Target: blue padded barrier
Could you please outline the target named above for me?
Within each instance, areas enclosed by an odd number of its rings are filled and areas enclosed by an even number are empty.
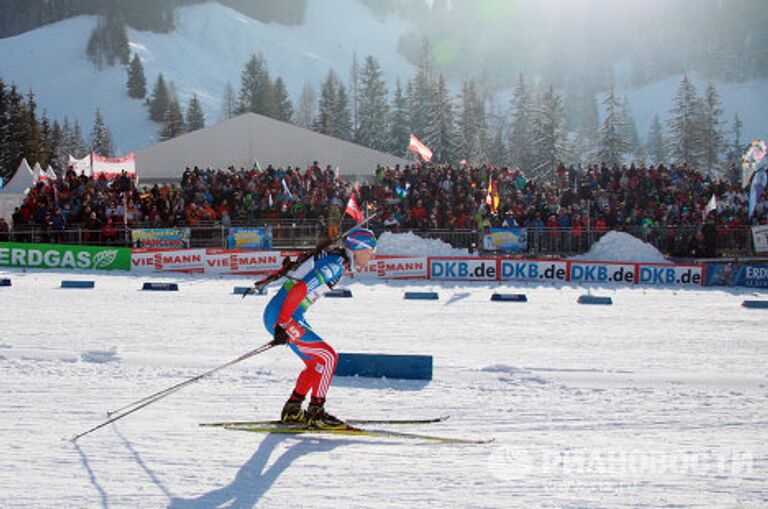
[[[91,289],[95,288],[95,281],[77,280],[62,280],[61,283],[61,288],[76,289]]]
[[[438,292],[405,292],[404,299],[409,300],[439,300]]]
[[[746,308],[757,309],[768,309],[768,301],[746,300],[742,302],[742,306]]]
[[[351,298],[352,294],[351,290],[344,288],[337,288],[329,291],[325,293],[325,297],[338,298]]]
[[[490,300],[497,302],[527,302],[527,296],[524,294],[505,294],[493,293]]]
[[[579,304],[596,305],[612,305],[613,303],[611,297],[607,297],[590,295],[581,295],[577,301]]]
[[[335,375],[340,376],[355,376],[371,378],[379,378],[383,377],[395,379],[432,380],[433,356],[423,355],[402,355],[374,354],[340,353]]]
[[[178,283],[163,283],[145,282],[143,285],[142,290],[149,291],[178,291]]]
[[[0,287],[10,287],[12,286],[12,282],[11,279],[10,279],[4,278],[6,279],[0,279]]]
[[[244,287],[236,286],[233,290],[233,294],[238,295],[243,295],[254,287]],[[251,293],[253,295],[267,295],[267,289],[268,288],[264,287]]]

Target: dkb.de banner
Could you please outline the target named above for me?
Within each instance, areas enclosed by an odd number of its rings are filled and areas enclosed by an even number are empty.
[[[742,263],[712,263],[706,265],[706,286],[730,286],[745,287],[768,288],[768,266]]]
[[[490,228],[490,233],[484,235],[483,242],[483,249],[490,251],[523,251],[527,249],[527,228]]]
[[[227,240],[229,249],[256,250],[272,250],[272,227],[262,227],[260,228],[230,228]]]
[[[166,228],[160,229],[137,229],[131,230],[133,247],[137,248],[152,249],[185,249],[189,247],[190,241],[190,229]]]
[[[89,247],[65,245],[42,244],[0,243],[0,267],[11,267],[59,269],[98,270],[130,270],[131,262],[131,250],[126,248]]]

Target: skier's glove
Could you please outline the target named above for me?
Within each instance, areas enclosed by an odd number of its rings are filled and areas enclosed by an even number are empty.
[[[288,343],[290,338],[288,334],[284,328],[280,324],[276,324],[274,330],[273,343],[276,345],[282,345]]]

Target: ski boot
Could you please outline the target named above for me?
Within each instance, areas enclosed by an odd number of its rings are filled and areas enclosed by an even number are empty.
[[[302,405],[304,397],[294,392],[286,402],[281,412],[280,422],[284,424],[306,424],[306,417],[305,413],[302,409]]]
[[[305,414],[306,418],[307,427],[317,429],[344,429],[349,425],[344,421],[326,412],[324,408],[325,398],[315,398],[313,397],[309,405]]]

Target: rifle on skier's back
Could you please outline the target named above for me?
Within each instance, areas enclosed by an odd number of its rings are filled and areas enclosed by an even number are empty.
[[[342,239],[354,229],[362,226],[378,215],[378,213],[374,213],[362,222],[338,235],[321,240],[313,249],[305,251],[296,258],[292,260],[289,256],[284,259],[281,268],[262,279],[254,283],[254,286],[245,291],[242,296],[244,298],[249,295],[259,292],[265,287],[272,282],[280,279],[290,272],[298,267],[308,260],[326,249],[340,239]]]

